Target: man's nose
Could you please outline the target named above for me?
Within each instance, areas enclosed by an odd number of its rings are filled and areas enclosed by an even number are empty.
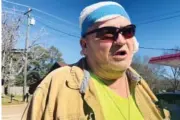
[[[122,34],[118,34],[118,36],[115,42],[114,43],[118,45],[122,45],[126,44],[127,41],[126,40],[123,36]]]

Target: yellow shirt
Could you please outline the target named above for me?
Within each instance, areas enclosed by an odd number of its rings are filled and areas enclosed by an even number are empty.
[[[113,91],[100,80],[93,74],[91,74],[92,80],[93,78],[93,83],[94,83],[96,88],[98,97],[102,108],[105,119],[106,120],[144,120],[142,115],[136,105],[134,100],[131,95],[127,98],[123,98],[121,97]]]

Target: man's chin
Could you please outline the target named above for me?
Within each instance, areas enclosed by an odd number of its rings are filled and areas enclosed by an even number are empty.
[[[120,62],[116,63],[118,62],[114,62],[110,64],[109,64],[112,69],[119,71],[124,71],[128,69],[130,65],[131,64],[129,64],[126,62]]]

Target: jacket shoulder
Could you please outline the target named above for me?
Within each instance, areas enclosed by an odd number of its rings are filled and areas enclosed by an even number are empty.
[[[28,106],[29,110],[28,108],[25,114],[24,113],[24,118],[28,120],[37,119],[43,119],[47,120],[56,118],[61,117],[68,117],[65,113],[73,114],[77,112],[78,112],[79,107],[80,106],[82,106],[83,101],[82,103],[80,92],[79,94],[78,90],[70,89],[67,84],[66,82],[69,80],[75,81],[73,80],[72,69],[73,67],[66,66],[57,69],[48,74],[39,85],[34,93],[30,103]],[[56,111],[56,116],[53,116],[55,111]],[[83,113],[83,111],[79,111],[81,113]],[[76,72],[79,70],[75,69]],[[72,108],[70,107],[75,106]]]
[[[60,85],[64,83],[66,78],[70,76],[70,73],[71,67],[67,66],[65,66],[54,70],[47,75],[38,86],[37,89],[48,89],[51,84],[54,83],[52,84],[56,83],[54,84]]]

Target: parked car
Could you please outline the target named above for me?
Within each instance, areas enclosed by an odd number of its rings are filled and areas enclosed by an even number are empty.
[[[162,107],[163,107],[170,111],[171,115],[171,120],[180,120],[180,92],[167,92],[163,93],[160,93],[156,95],[159,100],[160,103]]]

